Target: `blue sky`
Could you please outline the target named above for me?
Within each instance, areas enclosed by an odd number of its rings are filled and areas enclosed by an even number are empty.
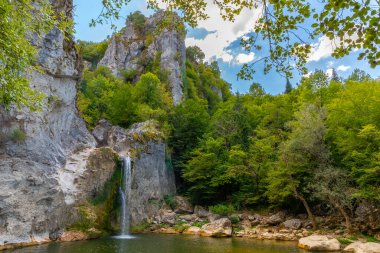
[[[237,92],[244,93],[248,91],[249,87],[252,82],[257,82],[261,84],[267,92],[274,94],[283,92],[286,80],[284,77],[273,71],[264,76],[263,69],[263,62],[255,65],[256,73],[253,80],[248,81],[242,80],[238,80],[236,75],[239,71],[243,63],[245,63],[256,60],[263,56],[263,52],[245,52],[240,45],[240,38],[249,33],[257,16],[249,10],[243,11],[234,23],[224,21],[220,18],[219,11],[211,5],[207,11],[211,19],[205,21],[201,21],[197,29],[188,29],[186,43],[188,45],[197,45],[206,53],[206,59],[211,60],[217,59],[224,79],[232,84],[232,91]],[[340,59],[335,59],[330,56],[331,48],[329,41],[325,38],[319,38],[314,45],[314,51],[310,61],[306,64],[310,72],[315,71],[315,69],[321,69],[328,72],[333,66],[337,71],[338,75],[344,78],[348,76],[354,68],[359,68],[364,70],[369,73],[374,77],[380,77],[380,68],[371,69],[365,61],[357,61],[358,52],[352,52],[350,55]],[[93,28],[89,26],[91,19],[98,16],[102,7],[100,0],[74,0],[75,7],[76,39],[98,42],[103,40],[112,35],[110,24],[106,24]],[[115,21],[116,26],[120,29],[124,26],[125,20],[129,13],[139,10],[146,15],[151,15],[154,11],[146,9],[146,4],[144,0],[131,0],[130,4],[122,10],[122,19]],[[290,81],[294,85],[300,80],[301,76],[295,71],[294,76]]]

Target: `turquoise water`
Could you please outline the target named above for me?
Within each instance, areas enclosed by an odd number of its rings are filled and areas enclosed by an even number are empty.
[[[203,237],[188,235],[138,235],[133,239],[117,239],[112,237],[87,241],[59,243],[55,243],[7,251],[5,252],[20,253],[290,253],[307,252],[297,248],[295,242],[287,242],[265,241],[251,239],[235,238],[224,238],[220,239]]]

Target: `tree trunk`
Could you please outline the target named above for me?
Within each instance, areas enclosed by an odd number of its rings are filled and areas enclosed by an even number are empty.
[[[338,204],[336,204],[337,207],[341,213],[344,217],[345,219],[347,232],[351,234],[353,233],[353,229],[350,217],[342,206]]]
[[[308,216],[312,223],[313,228],[315,231],[318,227],[315,217],[312,212],[310,206],[309,206],[307,201],[306,200],[302,195],[298,193],[296,189],[293,189],[294,193],[294,196],[302,202],[307,212]]]

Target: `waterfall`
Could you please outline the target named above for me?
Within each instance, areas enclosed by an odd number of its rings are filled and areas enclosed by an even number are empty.
[[[130,219],[128,201],[129,203],[129,195],[131,188],[131,173],[132,175],[131,168],[131,159],[128,155],[127,157],[123,157],[122,170],[122,183],[119,189],[119,191],[121,202],[121,214],[120,221],[121,233],[120,237],[123,238],[129,238],[129,223]]]

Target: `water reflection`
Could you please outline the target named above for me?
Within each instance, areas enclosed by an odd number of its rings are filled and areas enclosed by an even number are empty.
[[[231,238],[218,239],[214,238],[208,238],[196,236],[176,235],[140,235],[132,239],[123,239],[110,237],[97,240],[63,243],[57,243],[15,250],[5,252],[20,253],[295,253],[304,252],[297,248],[295,243],[280,242],[272,241],[260,241],[251,239]]]

